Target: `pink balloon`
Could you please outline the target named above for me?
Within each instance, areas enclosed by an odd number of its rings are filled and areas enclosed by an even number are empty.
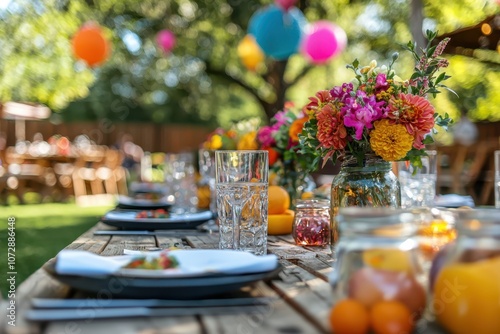
[[[294,6],[297,1],[298,0],[275,0],[275,4],[280,7],[284,9],[286,11],[292,7]]]
[[[347,37],[343,29],[333,23],[326,21],[318,21],[312,25],[310,30],[306,35],[302,44],[301,51],[310,61],[316,64],[322,64],[341,53],[345,48],[347,44]]]
[[[157,35],[157,43],[162,50],[167,53],[169,53],[174,47],[176,43],[176,38],[174,34],[171,31],[167,30],[161,30]]]

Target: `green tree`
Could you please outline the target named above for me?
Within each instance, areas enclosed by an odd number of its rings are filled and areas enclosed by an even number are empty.
[[[323,66],[312,66],[300,55],[295,55],[284,61],[275,61],[268,57],[263,67],[255,72],[247,71],[236,54],[237,45],[246,34],[250,17],[260,7],[271,4],[273,0],[215,0],[209,1],[175,0],[166,1],[152,0],[137,1],[133,0],[13,0],[7,10],[1,11],[2,20],[0,32],[0,99],[38,101],[48,105],[67,119],[106,118],[113,121],[198,122],[209,124],[224,124],[254,115],[269,119],[288,99],[302,106],[314,92],[353,79],[344,66],[355,58],[366,64],[372,59],[386,64],[394,51],[400,51],[413,34],[418,39],[419,24],[445,32],[464,24],[477,21],[496,10],[495,4],[479,0],[458,0],[452,3],[437,3],[427,0],[397,1],[386,0],[358,1],[348,0],[322,1],[300,0],[296,3],[311,23],[321,19],[333,21],[346,30],[349,41],[348,49],[339,57]],[[69,41],[79,27],[88,20],[98,21],[104,28],[114,47],[111,56],[103,66],[89,70],[83,63],[74,61]],[[155,36],[160,29],[169,29],[176,34],[178,43],[172,54],[164,54],[156,47]],[[397,68],[403,76],[411,71],[414,60],[403,52]],[[482,77],[482,73],[456,73],[455,76],[473,76]],[[413,20],[415,11],[423,11],[422,19]],[[456,99],[443,93],[442,99]],[[448,83],[453,88],[453,77]]]

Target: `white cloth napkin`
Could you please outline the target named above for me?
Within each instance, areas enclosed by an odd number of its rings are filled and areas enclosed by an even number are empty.
[[[114,256],[110,257],[100,256],[90,252],[78,250],[63,250],[57,254],[55,269],[59,274],[87,274],[91,275],[100,274],[107,274],[115,272],[128,263],[135,257],[133,255],[119,256]]]
[[[237,274],[243,274],[269,271],[275,269],[278,265],[278,260],[275,255],[257,256],[247,252],[228,250],[173,250],[168,253],[179,261],[179,268],[174,272],[167,270],[149,270],[152,272],[162,271],[166,275],[171,274],[177,276],[184,274],[188,275],[208,273]],[[61,274],[88,275],[115,273],[139,254],[146,255],[150,257],[154,257],[159,255],[159,251],[145,253],[136,251],[124,251],[125,255],[121,256],[107,257],[97,255],[89,252],[77,250],[63,250],[57,256],[56,267],[56,271]],[[128,269],[128,273],[136,269]]]
[[[473,198],[470,196],[464,196],[456,194],[446,194],[444,195],[440,195],[436,197],[435,204],[436,206],[440,206],[445,207],[454,208],[462,206],[474,207],[475,206]]]

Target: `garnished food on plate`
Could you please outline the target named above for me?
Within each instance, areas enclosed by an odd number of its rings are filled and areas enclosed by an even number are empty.
[[[141,211],[136,214],[135,218],[167,218],[169,217],[169,213],[164,209],[157,209],[155,210],[145,210]]]
[[[162,199],[164,195],[162,193],[146,192],[137,192],[133,194],[132,198],[133,198],[136,200],[149,200],[154,202]]]
[[[152,258],[147,258],[146,256],[142,256],[133,260],[123,268],[134,269],[143,269],[160,270],[178,268],[179,264],[176,258],[170,255],[169,256],[169,251],[162,251],[158,257]]]

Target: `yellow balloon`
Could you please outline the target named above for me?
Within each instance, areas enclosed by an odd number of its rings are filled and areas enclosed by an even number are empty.
[[[239,44],[237,51],[240,58],[242,62],[246,67],[248,69],[254,71],[260,63],[262,63],[265,58],[265,56],[263,52],[258,45],[252,35],[246,35]]]

